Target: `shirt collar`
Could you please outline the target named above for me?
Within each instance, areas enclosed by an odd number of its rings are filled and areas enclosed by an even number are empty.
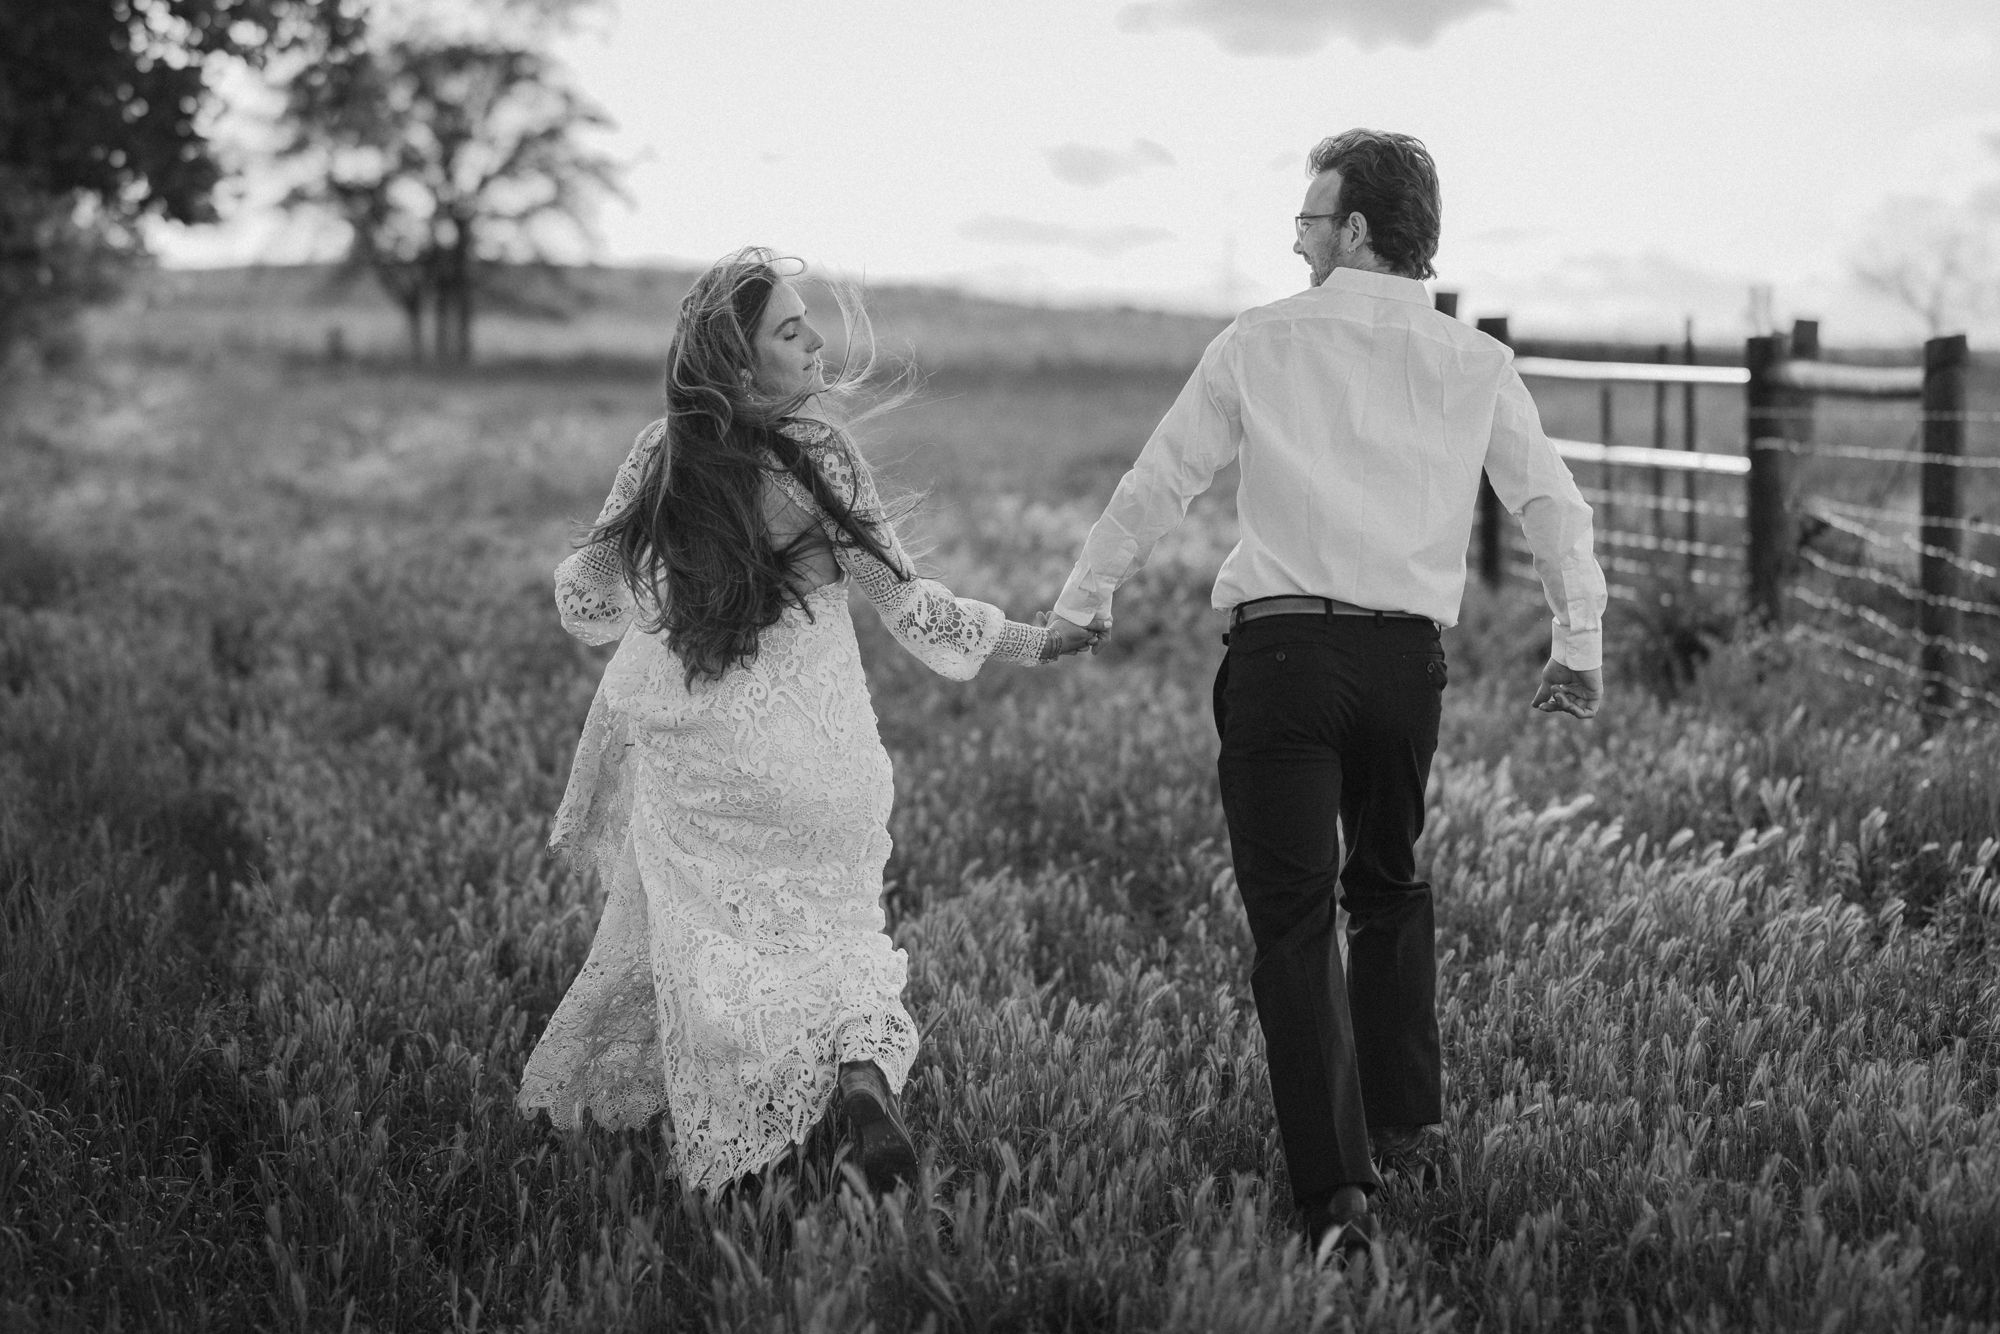
[[[1434,302],[1422,281],[1397,275],[1343,267],[1333,270],[1320,286],[1321,290],[1338,290],[1387,299],[1404,301],[1428,307]]]

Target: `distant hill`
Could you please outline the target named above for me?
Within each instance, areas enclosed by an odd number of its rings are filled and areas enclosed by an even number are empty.
[[[333,265],[154,270],[138,275],[119,305],[92,314],[91,336],[102,347],[175,355],[232,352],[325,356],[335,339],[348,356],[396,359],[407,353],[401,316],[368,278],[344,278]],[[870,284],[864,294],[880,345],[931,370],[975,372],[1080,366],[1186,370],[1227,321],[1217,317],[1124,308],[1072,309],[1003,301],[936,287]],[[590,266],[547,272],[518,270],[483,308],[474,342],[481,361],[592,362],[655,373],[664,357],[676,308],[698,271],[692,268]],[[826,300],[812,302],[828,316],[821,330],[837,343],[839,320]]]
[[[350,356],[396,362],[407,357],[401,316],[367,277],[345,277],[332,265],[149,270],[135,277],[121,303],[92,313],[86,324],[99,346],[175,357],[247,354],[325,357],[334,338]],[[913,357],[924,370],[958,376],[1072,369],[1186,373],[1225,322],[1222,317],[1116,307],[1043,306],[973,295],[946,288],[906,284],[870,284],[864,292],[880,345],[895,355]],[[679,302],[699,270],[691,266],[654,265],[514,271],[483,308],[474,339],[482,364],[548,363],[651,377],[661,369]],[[1517,328],[1517,348],[1524,352],[1598,360],[1654,360],[1656,345],[1543,338]],[[1915,341],[1904,347],[1829,348],[1830,359],[1882,364],[1910,364],[1921,354]],[[2000,354],[1975,348],[1978,385],[2000,383]],[[1703,344],[1700,361],[1741,364],[1741,342]],[[809,295],[823,332],[838,345],[838,320],[829,301]]]

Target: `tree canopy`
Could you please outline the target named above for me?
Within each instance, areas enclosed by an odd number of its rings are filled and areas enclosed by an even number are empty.
[[[426,318],[439,360],[469,360],[473,306],[483,273],[496,262],[546,258],[545,224],[581,230],[596,196],[617,190],[613,162],[581,144],[577,132],[607,122],[537,51],[498,40],[430,38],[360,41],[301,72],[289,85],[286,118],[292,134],[284,155],[304,172],[288,203],[331,210],[351,229],[350,264],[370,271],[407,316],[414,354],[421,355]]]
[[[594,0],[494,0],[443,7],[437,0],[329,0],[327,29],[311,58],[290,60],[283,70],[287,140],[280,157],[296,180],[286,205],[332,213],[350,229],[348,269],[369,273],[405,313],[413,356],[422,357],[428,345],[443,362],[470,360],[474,303],[498,265],[547,260],[556,228],[588,240],[587,218],[598,196],[619,191],[613,161],[584,144],[581,133],[608,123],[542,52],[546,39]]]
[[[225,56],[255,61],[303,36],[311,0],[19,0],[0,6],[0,355],[19,339],[45,334],[75,302],[105,290],[120,261],[140,250],[136,224],[147,214],[196,223],[214,218],[213,193],[223,173],[203,128],[214,97],[209,80],[212,59]]]
[[[539,227],[552,218],[580,226],[591,193],[616,188],[609,160],[580,146],[575,131],[603,120],[536,50],[535,43],[591,0],[11,0],[0,6],[0,357],[20,339],[46,336],[79,301],[104,294],[123,263],[144,251],[138,224],[149,215],[191,224],[215,220],[214,194],[225,173],[207,133],[217,107],[212,75],[221,58],[268,65],[284,76],[292,165],[308,170],[291,202],[328,206],[352,227],[354,262],[376,273],[406,310],[432,311],[442,353],[455,360],[469,354],[472,295],[482,263],[540,254]]]
[[[200,123],[210,99],[206,60],[224,54],[254,59],[275,48],[296,30],[296,0],[105,0],[101,3],[18,3],[0,7],[0,157],[16,184],[54,197],[82,191],[127,216],[151,210],[184,222],[212,219],[211,193],[222,175]]]

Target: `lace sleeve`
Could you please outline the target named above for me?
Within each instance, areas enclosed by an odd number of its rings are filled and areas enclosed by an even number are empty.
[[[972,679],[990,656],[1034,666],[1042,663],[1052,641],[1048,630],[1008,620],[999,608],[976,600],[956,597],[937,580],[915,577],[911,562],[887,518],[867,465],[831,428],[806,426],[793,433],[806,444],[808,459],[859,519],[872,523],[896,568],[887,565],[867,550],[844,541],[796,479],[782,474],[779,482],[795,502],[820,515],[839,564],[872,605],[897,641],[934,672],[954,680]]]
[[[636,606],[631,590],[624,580],[612,543],[599,541],[580,548],[558,564],[555,573],[555,597],[563,629],[588,644],[601,645],[621,637],[631,620]],[[664,419],[642,430],[617,475],[596,522],[601,524],[624,508],[637,493],[646,466],[665,438]]]

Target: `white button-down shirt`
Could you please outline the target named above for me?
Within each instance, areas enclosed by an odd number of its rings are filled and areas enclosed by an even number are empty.
[[[1449,627],[1458,621],[1481,469],[1505,507],[1520,520],[1553,615],[1552,657],[1574,670],[1600,667],[1605,580],[1592,551],[1592,513],[1551,442],[1505,345],[1434,310],[1424,285],[1412,279],[1342,267],[1313,289],[1245,312],[1217,336],[1093,527],[1055,610],[1080,625],[1110,610],[1113,595],[1222,467],[1240,456],[1239,541],[1223,563],[1212,593],[1216,609],[1268,596],[1310,594],[1386,611],[1414,612]]]

